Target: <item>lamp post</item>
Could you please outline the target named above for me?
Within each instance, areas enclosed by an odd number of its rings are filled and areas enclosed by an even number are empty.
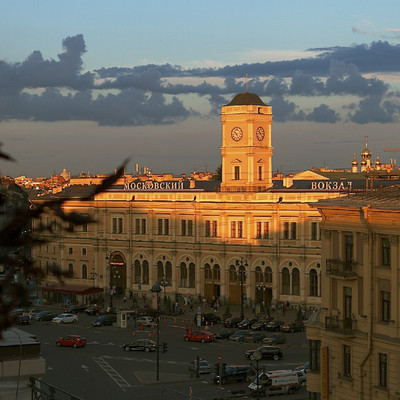
[[[91,272],[90,273],[90,279],[93,281],[92,286],[95,287],[95,280],[97,277],[98,276],[96,272],[95,273],[95,268],[93,267]]]
[[[109,256],[107,256],[105,257],[106,261],[108,264],[107,268],[109,272],[109,281],[110,291],[109,308],[112,308],[113,306],[113,296],[112,277],[112,273],[111,258],[112,252],[110,252]]]
[[[168,283],[167,279],[165,275],[163,275],[161,281],[160,280],[160,285],[163,287],[164,291],[164,304],[168,303],[167,302],[166,291],[166,287],[168,284]]]
[[[244,317],[244,305],[243,286],[244,280],[245,280],[247,276],[246,272],[246,268],[248,265],[247,260],[242,257],[240,259],[236,260],[236,264],[235,262],[237,268],[236,272],[237,276],[239,276],[240,280],[241,298],[241,318],[243,321]]]
[[[160,327],[159,323],[160,319],[160,310],[159,299],[159,295],[161,291],[161,287],[157,281],[150,290],[152,293],[156,293],[157,309],[157,331],[156,335],[157,345],[156,350],[157,354],[156,369],[156,380],[159,381],[159,356],[160,348],[159,350],[160,340],[160,333],[159,331]]]

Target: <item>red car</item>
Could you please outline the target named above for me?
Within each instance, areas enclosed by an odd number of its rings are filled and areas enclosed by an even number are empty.
[[[195,332],[188,333],[184,335],[184,340],[187,341],[193,341],[205,343],[206,342],[211,342],[215,341],[215,335],[212,333],[204,331],[193,331]]]
[[[56,339],[56,345],[60,347],[61,346],[73,347],[75,348],[80,347],[84,347],[86,344],[86,338],[83,337],[79,335],[69,335],[64,337]]]

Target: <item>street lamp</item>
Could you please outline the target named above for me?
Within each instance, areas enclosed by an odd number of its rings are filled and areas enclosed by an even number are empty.
[[[113,274],[111,262],[111,258],[112,252],[110,252],[109,256],[107,256],[105,257],[106,261],[108,264],[107,269],[109,272],[109,281],[110,291],[109,308],[111,309],[113,306],[113,295],[112,278],[112,274]]]
[[[263,283],[260,283],[256,285],[256,286],[258,293],[258,302],[262,313],[263,311],[264,313],[264,302],[266,287]]]
[[[244,303],[243,286],[244,280],[245,280],[247,276],[246,272],[246,268],[248,265],[247,260],[242,257],[241,256],[240,260],[236,260],[235,264],[237,268],[236,271],[237,276],[240,278],[241,298],[241,318],[243,321],[244,317]]]
[[[161,281],[160,280],[160,285],[163,287],[164,291],[164,303],[165,305],[167,301],[166,292],[166,286],[168,285],[168,281],[165,275],[163,275]]]
[[[98,276],[96,272],[95,273],[95,268],[93,267],[91,272],[90,273],[90,279],[93,281],[92,286],[95,287],[95,280],[97,277]]]
[[[160,327],[159,323],[160,319],[160,310],[159,299],[159,295],[161,291],[161,287],[157,281],[150,290],[152,293],[156,293],[157,309],[157,334],[156,332],[157,344],[156,350],[157,354],[156,369],[156,380],[159,381],[159,354],[160,348],[159,350],[160,340],[160,333],[159,331]]]

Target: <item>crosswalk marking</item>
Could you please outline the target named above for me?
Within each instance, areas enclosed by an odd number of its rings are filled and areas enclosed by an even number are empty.
[[[123,391],[127,391],[124,389],[131,387],[131,385],[109,364],[101,357],[93,357],[93,360],[103,369],[105,373],[109,375]]]

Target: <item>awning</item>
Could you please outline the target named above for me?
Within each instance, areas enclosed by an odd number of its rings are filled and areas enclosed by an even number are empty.
[[[43,288],[43,290],[47,290],[51,292],[62,292],[69,293],[73,294],[73,293],[81,295],[91,294],[103,292],[103,289],[98,287],[83,286],[73,285],[52,285],[46,288]]]

